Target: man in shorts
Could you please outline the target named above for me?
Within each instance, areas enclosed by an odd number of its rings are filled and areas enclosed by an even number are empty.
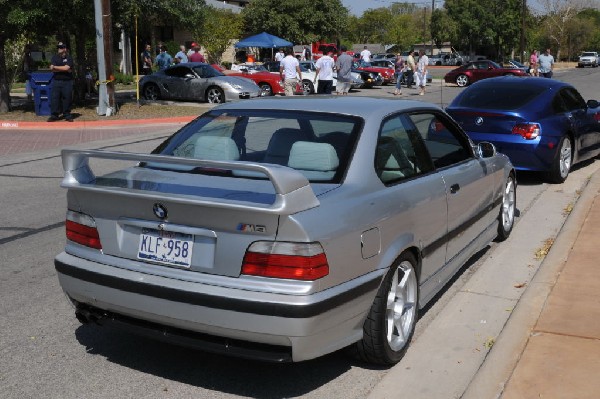
[[[350,89],[352,81],[352,76],[351,76],[353,60],[351,56],[347,54],[347,49],[345,46],[341,46],[339,55],[335,63],[335,67],[337,74],[336,95],[347,95]]]
[[[291,47],[286,49],[286,55],[280,63],[280,76],[283,83],[284,88],[285,92],[285,96],[293,96],[296,89],[297,83],[302,81],[302,74],[299,65],[298,59],[294,57],[293,49]]]

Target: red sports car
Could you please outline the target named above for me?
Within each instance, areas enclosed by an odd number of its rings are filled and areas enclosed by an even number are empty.
[[[512,68],[505,68],[495,62],[488,60],[479,60],[477,61],[473,61],[459,67],[447,73],[444,78],[446,83],[456,83],[459,87],[463,87],[482,79],[500,76],[528,76],[527,73],[520,69]]]
[[[270,96],[278,94],[284,94],[285,92],[280,80],[280,77],[271,73],[266,70],[262,71],[250,70],[238,70],[240,71],[227,70],[221,67],[222,66],[212,65],[228,76],[238,76],[253,80],[261,89],[260,96]]]
[[[359,70],[377,73],[383,78],[383,84],[390,84],[394,82],[394,69],[389,68],[385,67],[379,67],[373,66],[367,62],[362,61],[358,62],[355,62],[353,66],[354,68]]]

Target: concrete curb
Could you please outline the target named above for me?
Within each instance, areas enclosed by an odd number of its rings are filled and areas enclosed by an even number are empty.
[[[164,118],[134,119],[109,120],[99,121],[85,121],[63,122],[59,121],[50,123],[50,122],[9,121],[0,121],[0,129],[35,129],[56,130],[94,128],[119,126],[126,125],[151,125],[162,124],[187,123],[198,117],[196,115],[187,116]]]
[[[481,367],[476,374],[461,397],[463,399],[500,398],[518,363],[529,340],[530,333],[535,326],[544,308],[548,298],[558,278],[566,263],[575,241],[579,234],[593,202],[600,190],[600,172],[595,172],[590,179],[574,208],[566,220],[548,254],[541,265],[526,291],[520,299],[512,314]]]

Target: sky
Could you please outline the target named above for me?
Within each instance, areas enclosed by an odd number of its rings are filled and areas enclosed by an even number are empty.
[[[432,0],[406,0],[408,1],[400,0],[342,0],[342,4],[348,8],[353,15],[361,16],[363,12],[370,8],[376,9],[374,8],[386,7],[390,6],[393,2],[409,2],[431,7]],[[440,7],[443,1],[439,0],[435,0],[436,7]]]

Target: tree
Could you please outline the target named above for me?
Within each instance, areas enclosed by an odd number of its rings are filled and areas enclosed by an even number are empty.
[[[546,27],[546,31],[553,44],[556,48],[556,58],[560,60],[561,52],[567,43],[568,37],[568,28],[570,24],[580,11],[583,10],[588,3],[586,0],[539,0],[542,11],[545,16],[544,20]]]
[[[208,53],[208,62],[220,64],[223,54],[230,45],[232,41],[239,38],[243,29],[243,19],[240,14],[236,14],[229,10],[224,10],[208,7],[205,16],[204,23],[195,27],[192,31],[194,37],[202,37],[202,43]]]
[[[285,1],[275,0],[253,0],[242,12],[246,29],[245,34],[250,35],[266,31],[271,34],[278,36],[294,43],[308,43],[325,39],[338,40],[341,32],[345,31],[348,18],[348,11],[342,4],[340,0],[289,0]]]
[[[21,33],[34,30],[38,24],[41,24],[45,16],[45,10],[36,0],[22,0],[16,1],[4,0],[0,0],[0,8],[2,11],[0,14],[0,113],[5,113],[11,110],[10,99],[10,83],[7,74],[5,47],[8,39],[16,40]]]

